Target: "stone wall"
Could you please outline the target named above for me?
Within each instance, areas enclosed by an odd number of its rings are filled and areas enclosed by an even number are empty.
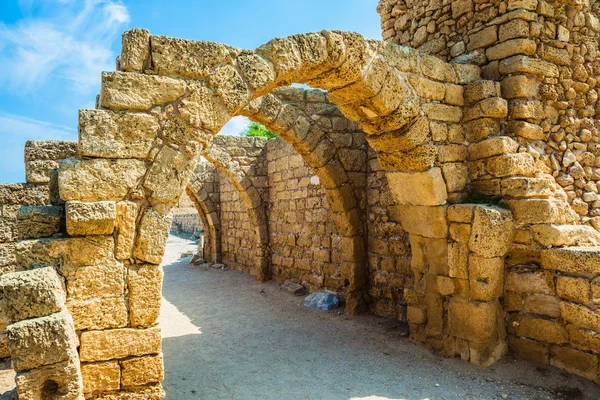
[[[255,265],[255,258],[256,250],[259,246],[257,238],[256,228],[250,221],[247,207],[241,198],[239,192],[234,186],[228,176],[221,172],[219,178],[221,236],[221,246],[222,262],[233,268],[241,270],[252,274],[256,274]]]
[[[314,172],[291,147],[280,139],[270,141],[267,147],[269,186],[269,228],[271,244],[271,267],[274,279],[280,282],[288,280],[302,284],[310,291],[316,291],[326,289],[339,292],[344,296],[340,267],[340,238],[323,188]]]
[[[179,234],[193,235],[199,237],[202,233],[203,224],[202,223],[201,218],[196,208],[192,199],[190,199],[189,195],[185,194],[180,199],[177,205],[173,210],[173,218],[171,228],[171,232]]]

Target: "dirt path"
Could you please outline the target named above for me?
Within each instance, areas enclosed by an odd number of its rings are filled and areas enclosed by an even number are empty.
[[[303,307],[301,298],[284,293],[275,283],[257,284],[252,277],[237,271],[205,270],[189,264],[189,258],[179,259],[180,253],[194,249],[192,242],[176,237],[170,237],[164,263],[165,275],[163,306],[161,319],[166,372],[164,384],[169,400],[204,399],[345,399],[570,399],[600,399],[600,386],[552,368],[506,358],[485,371],[456,359],[446,359],[434,354],[419,344],[414,344],[404,337],[406,331],[401,325],[392,321],[371,316],[349,318],[337,312],[327,313]]]

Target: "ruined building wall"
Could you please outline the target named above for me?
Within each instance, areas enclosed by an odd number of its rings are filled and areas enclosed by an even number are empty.
[[[201,219],[194,205],[194,201],[185,193],[180,199],[177,205],[173,210],[173,219],[171,227],[171,232],[175,233],[199,236],[201,234],[203,226]]]
[[[252,274],[256,274],[254,257],[256,249],[258,246],[255,228],[250,222],[247,208],[240,196],[239,192],[233,185],[230,178],[219,170],[219,187],[221,211],[221,244],[222,262],[232,267]]]
[[[267,148],[270,206],[269,211],[269,225],[271,244],[271,266],[274,279],[281,282],[287,280],[301,283],[311,291],[326,289],[337,291],[344,286],[341,282],[339,236],[325,194],[325,189],[321,186],[320,181],[313,171],[291,147],[280,139],[269,141]]]

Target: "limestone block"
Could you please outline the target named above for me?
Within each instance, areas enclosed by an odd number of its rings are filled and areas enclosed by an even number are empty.
[[[97,261],[91,265],[82,265],[67,263],[60,266],[60,271],[67,281],[67,292],[69,298],[86,299],[90,299],[104,297],[115,297],[122,296],[124,293],[126,271],[123,263],[115,260],[111,257],[107,257],[106,259]]]
[[[96,395],[91,399],[95,400],[163,400],[165,396],[165,393],[160,384],[156,384],[137,388],[129,388],[124,390],[100,393]]]
[[[31,140],[26,142],[24,158],[26,162],[44,160],[59,160],[77,157],[78,153],[78,141],[47,140]]]
[[[151,55],[153,68],[155,72],[164,75],[178,75],[191,78],[200,79],[208,77],[214,67],[222,63],[232,63],[236,56],[239,50],[223,44],[212,42],[188,40],[161,36],[151,36]]]
[[[161,343],[160,329],[156,327],[145,329],[133,329],[129,328],[98,331],[90,331],[82,332],[80,338],[80,357],[82,362],[93,361],[99,361],[124,358],[134,356],[140,356],[160,353]]]
[[[87,299],[78,299],[76,298],[67,300],[67,308],[72,316],[73,322],[76,330],[90,330],[120,328],[127,326],[128,321],[127,306],[124,297],[107,297]]]
[[[189,85],[190,95],[181,100],[181,105],[189,112],[191,120],[198,120],[201,127],[215,134],[219,132],[222,127],[231,117],[225,105],[218,96],[215,96],[212,91],[205,83],[201,81]],[[263,103],[271,96],[262,96]]]
[[[387,78],[380,92],[376,95],[364,101],[364,107],[381,116],[388,115],[397,109],[403,98],[411,94],[411,90],[404,76],[400,73],[396,71],[389,71]]]
[[[471,254],[468,260],[470,300],[475,301],[493,301],[499,298],[502,294],[504,279],[504,257],[485,258],[475,254]]]
[[[519,146],[517,142],[510,138],[505,136],[501,136],[499,137],[492,138],[470,145],[468,151],[470,161],[471,160],[475,160],[506,154],[516,153]]]
[[[470,224],[456,223],[451,223],[450,226],[449,231],[451,239],[457,242],[463,243],[467,244],[470,236],[471,228]]]
[[[77,359],[77,338],[69,315],[63,311],[52,315],[18,322],[7,327],[7,332],[13,368],[18,372],[34,369],[41,366],[54,364],[65,361]]]
[[[505,118],[508,114],[508,104],[505,99],[498,97],[485,99],[473,105],[465,107],[464,114],[464,120],[469,121],[481,118]]]
[[[441,168],[448,192],[458,192],[463,191],[467,184],[469,176],[468,171],[468,166],[464,163],[444,163],[446,164],[441,164]]]
[[[371,147],[376,151],[403,151],[410,150],[424,143],[430,133],[429,126],[429,122],[427,118],[422,117],[417,119],[413,124],[408,127],[398,130],[384,133],[380,135],[369,135],[367,139]]]
[[[507,131],[513,133],[526,139],[537,140],[546,140],[547,136],[539,125],[530,123],[523,121],[509,121],[507,127]]]
[[[161,204],[167,207],[174,206],[178,201],[194,171],[197,163],[197,158],[189,158],[179,151],[167,146],[163,146],[151,166],[145,178],[143,185],[152,194],[149,200],[152,205],[156,206]]]
[[[534,178],[530,177],[514,177],[502,179],[500,183],[503,197],[524,198],[538,197],[536,198],[550,197],[552,194],[552,189],[554,182],[554,180],[548,176],[539,176]]]
[[[399,217],[403,227],[407,232],[429,238],[447,238],[448,226],[446,216],[446,206],[407,206],[397,206]]]
[[[490,98],[497,97],[500,95],[497,83],[493,81],[489,80],[479,80],[466,86],[464,90],[464,99],[466,104],[470,105],[478,102],[485,99]]]
[[[138,233],[134,250],[134,256],[139,259],[157,265],[162,261],[171,223],[172,217],[161,213],[153,208],[147,208],[144,212],[139,226]]]
[[[49,189],[46,185],[23,184],[0,184],[0,204],[7,205],[46,205],[49,201]]]
[[[125,32],[122,38],[122,51],[119,60],[119,66],[121,71],[141,71],[146,67],[149,62],[150,48],[150,34],[148,30],[138,28],[134,28]]]
[[[516,338],[517,337],[509,336],[508,345],[510,350],[517,354],[524,359],[542,364],[548,364],[549,360],[549,346],[533,340]]]
[[[125,360],[121,363],[122,373],[121,381],[124,388],[125,387],[140,386],[152,383],[160,383],[164,378],[164,373],[163,358],[162,354],[155,356],[147,356]]]
[[[522,225],[535,224],[548,224],[557,223],[561,224],[574,222],[573,212],[565,203],[551,199],[524,199],[520,200],[511,200],[505,201],[514,213],[515,222]]]
[[[109,362],[89,363],[81,365],[81,372],[83,380],[84,393],[102,392],[119,390],[121,382],[121,369],[119,363],[116,361],[107,361]]]
[[[439,58],[431,55],[421,55],[421,70],[424,75],[432,79],[444,82],[451,83],[456,83],[456,75],[452,65],[443,61]]]
[[[557,293],[561,298],[585,304],[589,303],[592,298],[591,286],[589,280],[585,278],[581,278],[566,276],[558,276],[556,282]]]
[[[473,1],[471,0],[458,0],[451,3],[452,15],[452,19],[457,19],[463,15],[468,13],[469,12],[473,11]]]
[[[598,362],[598,357],[575,349],[556,346],[552,346],[550,354],[550,364],[554,366],[565,370],[571,373],[577,374],[590,380],[596,380],[597,376]]]
[[[446,186],[440,168],[432,168],[424,172],[404,172],[396,171],[387,173],[387,177],[391,193],[396,203],[402,205],[412,205],[431,206],[444,204],[447,198]],[[406,188],[411,188],[411,190],[406,190]]]
[[[148,155],[153,142],[158,134],[159,127],[158,120],[149,114],[137,113],[114,112],[105,110],[79,110],[79,140],[81,156],[90,157],[113,158],[123,158],[128,159],[132,158],[145,159]]]
[[[533,238],[543,246],[548,247],[573,246],[596,246],[600,245],[600,233],[590,226],[584,225],[550,225],[536,225],[532,226]]]
[[[426,308],[422,306],[421,307],[413,306],[407,306],[407,321],[412,324],[425,324],[427,320]]]
[[[486,57],[491,61],[503,59],[518,55],[525,55],[530,56],[535,54],[537,47],[535,41],[528,39],[513,39],[498,44],[486,50]]]
[[[600,247],[570,247],[568,248],[560,248],[545,250],[541,251],[541,259],[542,267],[549,270],[553,270],[575,275],[586,276],[591,278],[600,274]]]
[[[103,235],[112,234],[115,226],[116,212],[116,206],[114,201],[101,201],[92,203],[76,201],[68,201],[66,204],[66,226],[68,234],[72,236],[97,235]]]
[[[495,207],[477,206],[474,210],[474,216],[469,243],[470,250],[484,257],[502,257],[507,254],[512,243],[513,231],[514,230],[511,211]]]
[[[542,294],[533,294],[526,297],[523,306],[523,310],[525,313],[542,315],[554,318],[559,318],[561,314],[560,309],[560,300],[558,297]],[[516,311],[520,311],[520,307],[519,309]]]
[[[448,218],[450,221],[464,223],[471,223],[473,218],[473,213],[475,206],[468,204],[458,204],[449,206],[448,211]]]
[[[499,31],[499,36],[500,42],[504,42],[511,39],[518,38],[525,38],[529,37],[530,31],[529,23],[525,20],[521,19],[514,19],[500,26]]]
[[[457,83],[463,85],[469,84],[481,79],[481,68],[475,65],[465,64],[452,64],[455,71],[457,79]]]
[[[440,101],[444,99],[445,97],[446,88],[444,84],[434,81],[428,79],[417,75],[409,75],[409,81],[415,91],[417,95],[428,99]]]
[[[343,105],[367,99],[376,95],[382,88],[388,73],[388,65],[386,61],[381,55],[374,58],[363,73],[361,79],[354,83],[328,93],[328,98],[335,104]]]
[[[397,170],[406,171],[423,171],[431,168],[434,164],[438,155],[438,149],[433,144],[426,144],[404,152],[380,152],[378,155],[379,164],[383,169],[393,171]]]
[[[131,190],[146,171],[146,165],[142,160],[124,159],[111,160],[110,159],[93,159],[77,160],[73,159],[61,161],[59,175],[59,182],[60,198],[66,201],[75,200],[90,202],[108,200],[120,200]]]
[[[572,324],[579,328],[586,328],[595,330],[596,332],[600,332],[600,314],[592,310],[585,306],[573,303],[562,301],[560,304],[562,318],[567,322]]]
[[[441,163],[454,162],[461,161],[465,161],[467,157],[467,146],[458,144],[448,144],[444,145],[438,146],[438,152],[439,152],[437,161]]]
[[[566,327],[562,324],[558,322],[546,319],[533,317],[526,315],[519,314],[517,315],[513,315],[507,325],[509,332],[518,336],[537,340],[543,342],[558,344],[562,344],[569,341],[568,333]]]
[[[58,162],[54,160],[37,160],[25,162],[26,180],[27,183],[40,184],[44,184],[50,182],[50,171],[54,169],[58,168]]]
[[[523,55],[516,55],[500,62],[499,69],[500,74],[505,75],[510,75],[519,73],[523,73],[535,75],[540,75],[552,78],[559,78],[559,70],[557,66],[551,63]]]
[[[210,86],[214,91],[220,97],[226,108],[232,114],[242,108],[251,100],[250,95],[250,90],[241,75],[235,67],[227,64],[223,64],[214,68],[208,78],[208,82]]]
[[[457,123],[461,122],[463,113],[462,108],[453,106],[443,105],[445,104],[426,103],[421,106],[426,115],[430,120],[447,122],[450,123]]]
[[[77,360],[71,360],[51,365],[44,366],[33,370],[18,373],[15,379],[17,393],[20,399],[44,399],[79,400],[83,398],[83,387],[81,374]]]
[[[148,265],[130,266],[128,272],[127,279],[127,283],[129,294],[129,308],[130,322],[132,326],[148,326],[154,324],[159,316],[161,300],[163,272],[161,267],[149,264]]]
[[[153,75],[148,75],[131,72],[104,72],[102,75],[102,84],[100,96],[100,103],[101,107],[116,111],[146,111],[156,105],[161,105],[169,102],[173,102],[184,95],[186,90],[186,81],[165,76]]]
[[[2,309],[3,317],[10,321],[15,322],[33,318],[42,317],[61,311],[65,304],[65,290],[63,281],[58,275],[53,267],[47,267],[29,271],[17,272],[7,274],[0,276],[0,308]]]
[[[498,119],[490,118],[483,118],[469,121],[464,125],[465,137],[468,142],[473,142],[492,136],[496,135],[500,133],[500,122]]]
[[[550,271],[520,272],[510,271],[507,275],[505,289],[509,291],[520,293],[539,293],[551,295],[555,294],[554,276]]]
[[[456,289],[454,281],[451,277],[441,276],[437,276],[437,288],[441,295],[446,296],[454,294],[454,293]]]
[[[17,227],[18,237],[20,240],[33,239],[48,237],[60,232],[64,222],[64,212],[63,207],[55,206],[25,206],[20,208],[17,214]]]
[[[542,102],[536,100],[520,99],[512,99],[509,103],[509,111],[511,118],[516,119],[540,119],[541,116],[544,115],[544,106]]]
[[[136,221],[139,209],[138,205],[135,202],[127,201],[116,202],[116,228],[117,236],[116,240],[115,257],[120,260],[125,260],[130,258],[133,250],[136,226]]]
[[[479,302],[471,302],[457,298],[452,298],[449,303],[448,314],[448,321],[451,334],[460,338],[476,343],[488,343],[494,341],[499,337],[498,332],[499,328],[497,322],[497,304],[488,302],[483,303]]]
[[[540,82],[526,75],[515,75],[504,78],[501,83],[502,92],[502,96],[507,99],[534,97],[538,96]]]
[[[498,38],[497,33],[497,26],[491,26],[469,36],[469,41],[467,45],[467,49],[469,52],[476,49],[487,47],[497,42]]]
[[[255,52],[246,52],[242,51],[236,60],[238,66],[251,90],[265,90],[275,81],[275,72],[271,64]]]
[[[570,340],[570,344],[582,350],[586,351],[590,351],[597,354],[600,354],[600,333],[587,329],[579,329],[572,325],[568,325],[567,328],[569,335]]]

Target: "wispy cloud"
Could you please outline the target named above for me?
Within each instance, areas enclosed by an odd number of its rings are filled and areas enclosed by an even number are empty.
[[[220,131],[218,135],[232,135],[239,136],[239,134],[247,128],[251,121],[247,118],[242,116],[236,116],[229,120],[223,127]]]
[[[127,8],[116,0],[95,0],[73,1],[68,0],[38,1],[27,0],[21,2],[21,8],[29,15],[12,25],[0,24],[0,86],[14,92],[30,92],[43,89],[48,80],[64,80],[68,89],[82,94],[98,87],[101,70],[114,70],[114,61],[116,54],[110,49],[118,36],[130,19]]]
[[[27,140],[47,140],[51,139],[64,140],[77,140],[77,130],[73,128],[37,120],[16,115],[0,113],[0,137],[2,140],[2,157],[0,157],[0,182],[5,183],[12,183],[23,182],[25,178],[24,163],[23,157],[24,151],[24,145]]]

